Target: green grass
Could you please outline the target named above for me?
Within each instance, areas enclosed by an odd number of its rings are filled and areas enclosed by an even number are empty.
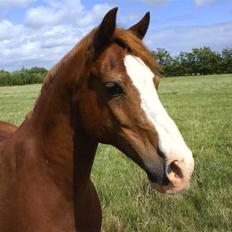
[[[160,194],[151,190],[145,175],[140,169],[114,148],[100,144],[94,165],[92,176],[100,196],[103,210],[103,232],[110,232],[170,232],[225,232],[232,231],[232,75],[214,75],[209,76],[170,78],[162,79],[159,91],[160,97],[163,103],[181,131],[184,138],[193,151],[196,162],[196,166],[190,189],[181,195],[172,197]],[[9,121],[18,125],[32,108],[39,91],[40,85],[33,85],[20,87],[0,87],[0,119]]]

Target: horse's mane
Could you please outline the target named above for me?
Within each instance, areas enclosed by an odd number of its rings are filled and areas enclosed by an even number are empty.
[[[128,50],[128,52],[134,55],[139,57],[149,65],[152,69],[154,73],[158,75],[159,73],[159,67],[151,53],[146,47],[140,39],[131,31],[117,28],[114,33],[112,39],[116,42],[125,46]],[[70,52],[65,55],[61,61],[57,63],[54,67],[50,69],[44,79],[43,85],[44,87],[48,87],[53,80],[54,80],[62,66],[75,56],[77,52],[83,53],[78,57],[82,56],[81,59],[87,59],[86,55],[92,55],[87,52],[87,51],[90,46],[90,44],[93,40],[96,31],[96,27],[74,47]]]

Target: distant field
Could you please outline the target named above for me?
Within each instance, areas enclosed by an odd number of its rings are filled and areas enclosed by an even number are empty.
[[[100,196],[103,210],[103,232],[110,232],[228,232],[232,231],[232,75],[215,75],[208,76],[170,78],[162,79],[159,91],[160,97],[167,110],[175,121],[194,154],[196,165],[191,188],[182,195],[171,197],[160,194],[151,190],[145,175],[140,169],[114,148],[100,144],[94,165],[92,176]],[[25,116],[31,109],[40,89],[40,84],[20,87],[0,87],[0,120],[5,120],[19,125]]]

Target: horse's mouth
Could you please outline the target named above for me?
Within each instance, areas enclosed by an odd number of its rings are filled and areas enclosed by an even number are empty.
[[[157,177],[152,175],[149,173],[147,173],[147,176],[150,182],[153,183],[158,183],[158,178]]]
[[[160,176],[158,176],[151,172],[147,171],[146,171],[148,179],[150,183],[151,188],[161,193],[163,193],[169,195],[175,195],[181,193],[187,189],[188,189],[189,185],[189,181],[188,183],[181,184],[179,185],[175,185],[171,182],[170,181],[166,175]]]
[[[152,173],[147,173],[148,179],[150,183],[151,188],[161,193],[170,195],[174,195],[177,193],[174,191],[167,191],[166,193],[166,190],[170,184],[171,183],[167,180],[163,181],[161,180],[165,178],[158,178],[157,176],[150,174]]]
[[[158,176],[148,171],[147,172],[147,176],[150,183],[151,188],[159,192],[165,194],[170,195],[172,196],[182,192],[186,189],[185,188],[181,190],[177,188],[177,189],[175,188],[169,180],[166,175],[160,176]]]
[[[166,175],[160,176],[158,176],[148,171],[147,170],[147,174],[149,181],[153,184],[158,184],[164,186],[166,186],[170,184],[170,182],[167,177]]]

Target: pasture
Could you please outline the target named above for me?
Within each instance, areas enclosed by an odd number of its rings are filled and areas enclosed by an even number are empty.
[[[92,173],[92,177],[100,195],[103,211],[103,232],[178,232],[225,232],[232,231],[232,75],[213,75],[209,76],[166,78],[161,79],[159,94],[162,101],[170,115],[174,119],[187,143],[193,152],[195,160],[195,169],[190,189],[182,194],[175,196],[168,196],[152,191],[145,175],[139,168],[113,147],[104,145],[99,146]],[[32,108],[41,86],[37,85],[27,85],[29,86],[0,87],[0,119],[19,125],[27,114]]]

